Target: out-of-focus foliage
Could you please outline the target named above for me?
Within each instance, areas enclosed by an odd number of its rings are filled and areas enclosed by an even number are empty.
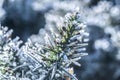
[[[42,9],[39,10],[41,11],[35,11],[32,6],[33,6],[33,2],[35,2],[35,0],[4,0],[3,7],[3,8],[5,11],[6,12],[5,17],[2,21],[2,25],[4,26],[8,26],[9,28],[14,30],[13,37],[16,37],[17,34],[24,42],[28,40],[27,39],[30,35],[35,34],[37,34],[40,28],[43,28],[45,24],[45,21],[44,14],[47,10],[46,6],[44,10]]]
[[[1,0],[0,3],[0,21],[4,19],[5,11],[2,7],[4,0]]]

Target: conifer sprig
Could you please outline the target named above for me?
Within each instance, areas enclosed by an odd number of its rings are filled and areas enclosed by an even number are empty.
[[[81,57],[82,56],[87,55],[87,53],[84,53],[85,49],[85,47],[87,44],[89,34],[85,31],[85,29],[86,25],[82,22],[80,15],[78,12],[74,12],[76,13],[68,13],[65,17],[62,25],[60,26],[55,27],[55,29],[49,28],[51,29],[43,29],[43,30],[45,33],[43,37],[41,39],[45,42],[33,42],[29,39],[25,46],[23,47],[24,51],[26,51],[27,55],[33,59],[38,61],[40,64],[44,64],[43,68],[44,67],[46,66],[46,68],[44,68],[47,72],[47,73],[43,80],[55,80],[59,78],[64,78],[63,74],[65,74],[69,76],[69,77],[74,79],[77,80],[74,75],[71,74],[66,70],[71,67],[69,66],[72,64],[76,64],[74,65],[80,66],[80,63],[78,61]],[[41,36],[43,35],[38,35]],[[55,30],[57,31],[54,31]],[[50,74],[51,73],[53,74]]]

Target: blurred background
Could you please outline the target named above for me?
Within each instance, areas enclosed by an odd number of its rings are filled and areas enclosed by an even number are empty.
[[[45,28],[57,26],[60,22],[60,18],[64,16],[65,14],[69,12],[73,12],[76,7],[80,7],[81,19],[85,21],[87,25],[87,29],[86,29],[90,34],[89,39],[89,44],[87,47],[87,51],[90,55],[83,57],[80,61],[82,66],[80,67],[75,66],[75,73],[78,79],[81,80],[120,80],[120,0],[0,0],[0,21],[2,26],[8,26],[9,28],[14,30],[13,35],[12,37],[19,36],[25,43],[29,37],[30,38],[34,41],[39,41],[40,38],[37,36],[41,33],[40,29]]]

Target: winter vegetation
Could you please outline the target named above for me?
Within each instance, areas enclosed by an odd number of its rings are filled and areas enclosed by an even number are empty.
[[[0,0],[0,24],[1,22],[0,29],[0,80],[120,80],[120,0],[51,0]]]
[[[0,79],[5,80],[16,80],[20,79],[24,80],[28,79],[29,80],[62,80],[67,78],[67,77],[71,79],[78,80],[75,76],[73,72],[74,72],[72,65],[76,64],[74,65],[80,66],[80,63],[76,62],[83,56],[88,54],[83,51],[87,50],[84,48],[87,44],[89,35],[85,30],[86,25],[82,22],[79,12],[76,12],[72,13],[67,13],[63,19],[61,19],[61,24],[54,27],[50,27],[46,29],[40,29],[41,34],[35,36],[39,37],[39,40],[35,41],[30,39],[32,38],[32,37],[23,45],[20,48],[20,44],[23,42],[18,40],[20,39],[17,36],[15,39],[11,39],[12,34],[12,30],[8,30],[8,28],[6,27],[2,27],[1,25],[1,31],[0,29],[1,35],[1,42],[0,40],[1,46],[1,75]],[[71,74],[69,71],[70,69],[72,72]]]

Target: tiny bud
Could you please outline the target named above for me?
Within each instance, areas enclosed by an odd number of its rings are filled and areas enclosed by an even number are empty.
[[[67,31],[65,27],[62,27],[62,29],[63,31]]]

